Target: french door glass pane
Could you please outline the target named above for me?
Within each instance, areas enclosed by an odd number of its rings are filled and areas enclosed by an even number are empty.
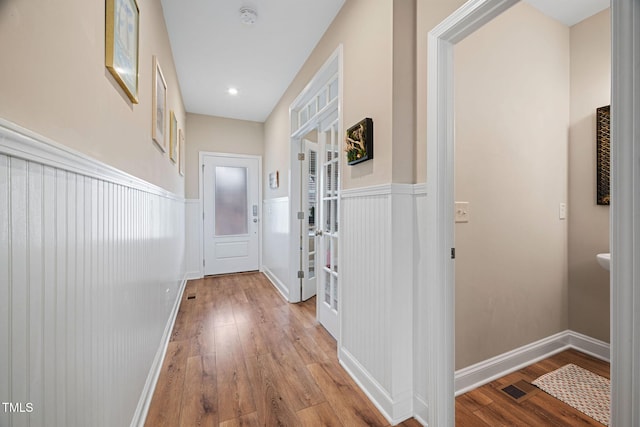
[[[310,254],[309,256],[309,260],[308,277],[311,279],[315,278],[315,254]]]
[[[332,183],[333,181],[333,186],[332,191],[333,189],[334,194],[337,193],[338,189],[339,179],[340,179],[339,174],[339,167],[336,159],[336,162],[333,169],[334,177]],[[337,152],[335,155],[337,159]]]
[[[336,272],[337,274],[338,268],[338,264],[337,266],[338,260],[338,240],[336,237],[332,237],[332,250],[333,256],[332,271]]]
[[[324,232],[328,233],[332,233],[331,226],[331,222],[332,218],[331,216],[332,212],[330,208],[331,202],[330,200],[325,200],[324,203],[324,213],[325,217]]]
[[[328,275],[325,273],[324,275],[326,279],[325,278],[324,284],[325,282],[324,291],[324,301],[327,305],[331,306],[331,301],[330,278],[326,276]]]
[[[240,235],[248,233],[248,218],[247,201],[248,173],[247,168],[239,167],[229,167],[217,166],[215,173],[215,232],[216,236]]]

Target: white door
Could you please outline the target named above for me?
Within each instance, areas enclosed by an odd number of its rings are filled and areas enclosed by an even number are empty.
[[[244,156],[204,155],[202,167],[204,254],[204,274],[208,275],[259,270],[259,215],[260,211],[259,200],[260,195],[259,182],[260,159],[256,157]]]
[[[340,147],[338,139],[338,130],[339,120],[334,120],[329,125],[320,127],[318,154],[320,181],[318,188],[319,198],[318,214],[315,219],[317,239],[315,243],[316,251],[315,258],[318,295],[317,300],[317,315],[319,322],[337,339],[339,330],[338,312],[339,308],[338,289],[339,284],[338,265],[338,256],[339,226],[338,222],[340,181]]]
[[[301,176],[301,209],[303,213],[300,226],[301,246],[301,270],[304,274],[301,280],[301,300],[305,301],[317,294],[316,271],[316,220],[319,203],[318,182],[319,184],[317,131],[313,131],[309,136],[302,139],[301,146],[302,159]]]

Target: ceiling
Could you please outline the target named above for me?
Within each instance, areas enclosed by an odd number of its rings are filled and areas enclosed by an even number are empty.
[[[607,8],[610,4],[610,0],[522,0],[547,15],[568,26],[572,26],[593,15]]]
[[[306,60],[346,0],[161,0],[185,107],[188,112],[201,114],[264,122]],[[257,21],[252,25],[241,23],[239,10],[243,7],[249,7],[257,11]],[[232,87],[237,88],[237,95],[230,95],[227,90]]]
[[[346,0],[188,0],[161,0],[186,111],[193,113],[264,122],[308,57]],[[567,26],[571,26],[608,7],[610,0],[523,0]],[[252,25],[241,23],[240,9],[248,6],[257,12],[257,21]],[[232,87],[237,89],[237,96],[227,92]]]

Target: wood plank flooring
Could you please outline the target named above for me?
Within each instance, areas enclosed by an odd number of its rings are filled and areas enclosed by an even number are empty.
[[[455,402],[457,427],[534,426],[603,426],[603,425],[542,391],[522,402],[516,402],[500,391],[504,387],[520,380],[531,382],[540,376],[570,363],[580,366],[606,378],[610,378],[610,371],[609,364],[574,350],[567,350],[457,397]]]
[[[340,426],[349,427],[390,425],[338,363],[336,341],[315,321],[315,299],[299,304],[288,304],[276,291],[266,277],[258,272],[234,275],[218,276],[188,282],[145,424],[150,427],[203,426],[235,427],[240,426]],[[414,419],[401,424],[406,427],[421,426]]]

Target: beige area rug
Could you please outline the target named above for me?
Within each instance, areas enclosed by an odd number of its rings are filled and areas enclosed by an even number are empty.
[[[532,383],[544,391],[608,427],[610,419],[610,380],[573,364],[568,364],[556,370],[539,377]]]

